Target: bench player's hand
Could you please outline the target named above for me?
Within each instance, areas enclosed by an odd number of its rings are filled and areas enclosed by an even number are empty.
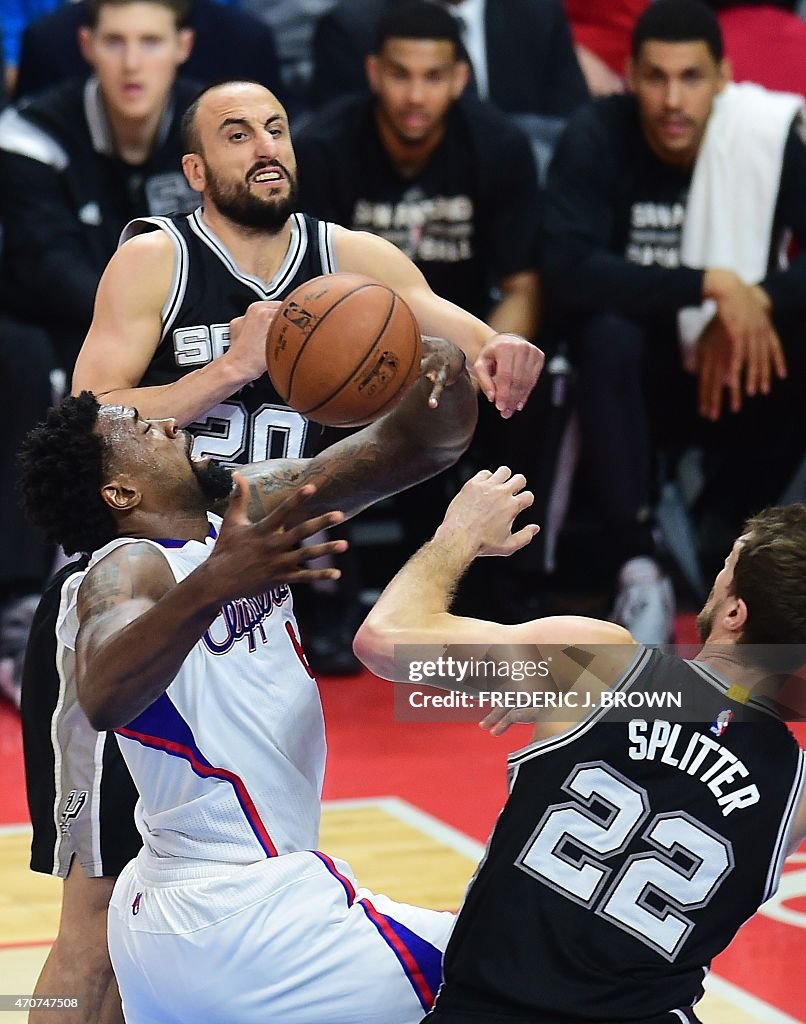
[[[252,303],[248,306],[244,315],[234,318],[230,323],[230,344],[225,357],[233,369],[241,386],[257,379],[266,371],[266,340],[269,327],[282,303],[274,300],[266,300]]]
[[[334,568],[307,568],[307,563],[319,558],[343,553],[348,547],[346,539],[302,546],[302,542],[320,531],[341,523],[345,515],[336,511],[306,519],[292,526],[287,524],[299,517],[301,510],[317,489],[309,483],[296,489],[269,514],[255,522],[250,521],[249,510],[250,492],[248,483],[241,473],[233,473],[234,491],[214,550],[209,560],[222,601],[238,597],[256,596],[279,584],[339,579],[341,572]]]
[[[493,473],[484,469],[467,481],[449,505],[441,524],[436,533],[436,539],[462,538],[473,545],[476,556],[509,555],[527,545],[539,531],[537,524],[528,524],[516,532],[512,532],[513,523],[518,514],[532,505],[534,500],[532,492],[525,490],[526,480],[522,474],[514,474],[506,467],[500,467]]]
[[[773,377],[784,378],[786,374],[786,362],[778,336],[771,324],[762,332],[744,336],[731,336],[720,319],[714,318],[704,331],[697,344],[696,359],[699,388],[699,411],[702,416],[715,421],[721,416],[723,408],[723,393],[727,388],[730,411],[739,413],[743,402],[743,392],[749,397],[770,393]]]
[[[423,355],[420,367],[421,375],[427,377],[433,385],[428,401],[429,408],[437,408],[441,395],[445,388],[454,384],[464,370],[466,361],[464,353],[455,345],[446,339],[438,337],[422,335]]]
[[[544,353],[537,347],[518,335],[503,333],[494,336],[485,344],[472,367],[473,373],[486,397],[494,404],[504,420],[510,418],[514,412],[522,410],[537,381],[545,361]]]

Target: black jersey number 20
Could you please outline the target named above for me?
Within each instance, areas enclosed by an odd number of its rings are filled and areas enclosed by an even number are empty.
[[[706,906],[735,866],[731,843],[682,810],[652,815],[647,792],[602,761],[578,764],[561,787],[572,797],[570,801],[549,806],[516,862],[518,868],[637,938],[671,962],[675,958],[695,924],[685,913]],[[623,853],[628,854],[617,874],[607,862]]]

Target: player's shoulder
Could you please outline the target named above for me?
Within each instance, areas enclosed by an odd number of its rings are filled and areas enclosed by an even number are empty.
[[[116,538],[94,553],[78,590],[77,601],[79,617],[91,610],[96,610],[110,602],[114,603],[146,596],[159,600],[176,582],[164,549],[151,540],[127,538]]]

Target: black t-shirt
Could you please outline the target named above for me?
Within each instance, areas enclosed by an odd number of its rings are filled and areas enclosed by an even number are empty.
[[[488,106],[471,100],[454,104],[447,115],[445,136],[425,168],[414,178],[403,178],[390,161],[376,131],[373,101],[353,97],[327,107],[298,137],[295,143],[299,166],[301,206],[312,215],[384,237],[413,260],[436,293],[483,318],[491,307],[491,289],[507,275],[535,267],[538,218],[538,189],[533,157],[527,139],[502,115]]]
[[[577,311],[612,310],[634,316],[669,312],[701,302],[703,271],[679,265],[680,234],[693,170],[666,165],[650,150],[641,130],[636,102],[632,96],[619,96],[593,102],[574,115],[560,140],[550,169],[546,199],[543,266],[549,288],[566,308]],[[774,220],[772,253],[777,252],[777,242],[787,228],[798,238],[806,238],[806,151],[796,122],[787,138]],[[771,296],[775,312],[803,311],[806,301],[806,260],[800,255],[786,271],[772,270],[762,284]]]

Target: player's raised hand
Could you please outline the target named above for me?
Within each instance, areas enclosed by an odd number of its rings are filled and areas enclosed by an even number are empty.
[[[433,385],[428,402],[429,408],[437,408],[443,391],[457,381],[465,366],[465,354],[455,345],[446,339],[439,337],[422,335],[423,353],[420,367],[421,375],[427,377]]]
[[[545,361],[544,352],[517,334],[497,334],[485,344],[473,365],[473,372],[486,396],[496,407],[504,419],[510,418],[514,412],[522,410],[537,381]]]
[[[234,318],[229,324],[229,348],[223,356],[232,367],[237,377],[236,384],[241,386],[259,378],[266,370],[266,339],[269,327],[282,303],[274,300],[255,301],[248,306],[244,315]]]
[[[499,467],[494,473],[487,470],[480,471],[465,484],[449,505],[436,536],[457,535],[464,536],[473,547],[477,556],[510,555],[530,542],[539,531],[537,524],[528,524],[516,532],[512,532],[513,523],[518,514],[532,505],[534,498],[532,492],[525,490],[526,480],[522,474],[514,474],[506,467]]]
[[[348,547],[346,539],[302,546],[302,541],[343,521],[345,515],[335,511],[298,521],[301,509],[317,490],[311,483],[298,487],[269,514],[254,522],[250,517],[250,483],[237,471],[233,476],[234,489],[215,548],[209,559],[221,600],[262,594],[267,588],[284,583],[310,582],[322,579],[338,579],[342,573],[336,568],[307,568],[307,563],[319,558],[343,553]]]

